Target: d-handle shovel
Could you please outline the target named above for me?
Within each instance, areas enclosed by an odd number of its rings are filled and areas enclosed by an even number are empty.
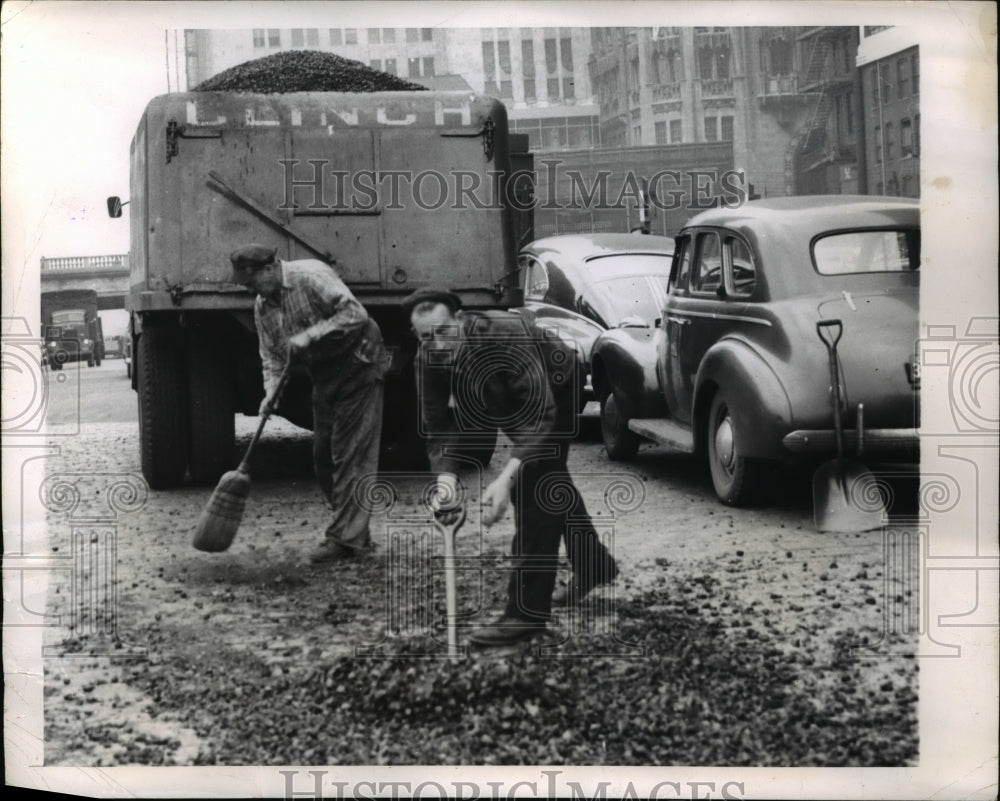
[[[461,512],[449,512],[439,516],[439,512],[433,514],[435,529],[443,535],[444,545],[444,556],[446,587],[446,614],[448,649],[448,655],[453,661],[458,659],[463,655],[457,643],[457,594],[455,576],[455,544],[456,534],[465,519],[465,510],[463,505]]]
[[[813,478],[814,519],[817,529],[822,532],[859,532],[882,528],[886,511],[874,476],[862,463],[844,457],[839,366],[836,347],[842,335],[843,328],[841,320],[822,320],[817,323],[817,331],[827,348],[832,389],[837,457],[820,466]],[[859,444],[862,437],[859,418]]]

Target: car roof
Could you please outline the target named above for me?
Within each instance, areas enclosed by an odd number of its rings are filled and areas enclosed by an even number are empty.
[[[684,229],[721,226],[742,234],[752,246],[764,269],[764,276],[772,301],[781,297],[792,297],[815,290],[819,279],[812,264],[811,245],[814,238],[826,232],[889,228],[918,228],[920,212],[918,199],[863,196],[817,195],[788,197],[751,201],[738,208],[706,210],[691,218]],[[856,285],[859,281],[869,283],[901,280],[898,274],[823,276],[821,284],[834,289]]]
[[[819,233],[830,230],[906,225],[919,225],[919,199],[855,195],[808,195],[765,199],[750,201],[737,208],[714,208],[701,212],[688,220],[684,227],[703,226],[751,227],[762,233],[794,226],[803,232]]]
[[[522,250],[529,250],[541,256],[547,253],[558,253],[580,262],[595,256],[632,253],[655,253],[672,254],[675,242],[672,238],[658,235],[634,233],[595,233],[593,234],[574,234],[556,235],[535,240],[525,246]]]

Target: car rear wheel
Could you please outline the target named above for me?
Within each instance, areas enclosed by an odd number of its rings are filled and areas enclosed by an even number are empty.
[[[758,462],[743,455],[737,429],[734,423],[731,411],[732,407],[727,393],[720,389],[713,398],[707,423],[707,447],[710,471],[715,491],[719,499],[724,503],[735,506],[747,505],[757,497],[756,475],[760,466]]]
[[[627,427],[627,418],[622,414],[614,393],[608,393],[602,401],[600,417],[602,438],[609,458],[614,461],[627,461],[635,457],[640,443],[640,437]]]

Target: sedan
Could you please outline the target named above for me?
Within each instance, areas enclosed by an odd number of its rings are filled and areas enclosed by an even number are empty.
[[[678,237],[660,321],[652,326],[609,331],[599,337],[592,352],[593,384],[602,406],[602,436],[611,459],[630,459],[643,439],[707,457],[716,495],[725,503],[738,505],[754,500],[762,476],[761,463],[832,458],[838,447],[833,398],[840,397],[841,441],[848,453],[864,452],[865,459],[918,463],[918,375],[913,358],[918,332],[920,241],[919,205],[917,200],[875,197],[807,196],[753,201],[739,208],[707,210],[690,219]],[[834,345],[830,331],[841,332]]]
[[[672,238],[638,233],[563,234],[536,240],[523,248],[518,259],[525,301],[522,312],[544,326],[556,329],[565,338],[573,342],[578,353],[581,384],[580,409],[593,397],[590,375],[590,355],[593,344],[599,335],[608,329],[634,326],[651,327],[659,315],[664,300],[674,243]]]

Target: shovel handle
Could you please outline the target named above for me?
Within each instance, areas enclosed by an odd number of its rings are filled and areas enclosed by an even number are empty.
[[[836,349],[843,332],[842,322],[838,319],[825,319],[817,322],[817,333],[826,346],[829,357],[830,378],[833,396],[835,434],[838,459],[843,457],[843,444],[842,437],[840,381]]]
[[[458,659],[461,655],[457,641],[457,594],[455,576],[455,540],[457,531],[464,521],[464,514],[450,523],[444,523],[434,514],[434,527],[442,533],[444,540],[444,557],[446,592],[446,616],[448,647],[448,654],[451,659]]]

